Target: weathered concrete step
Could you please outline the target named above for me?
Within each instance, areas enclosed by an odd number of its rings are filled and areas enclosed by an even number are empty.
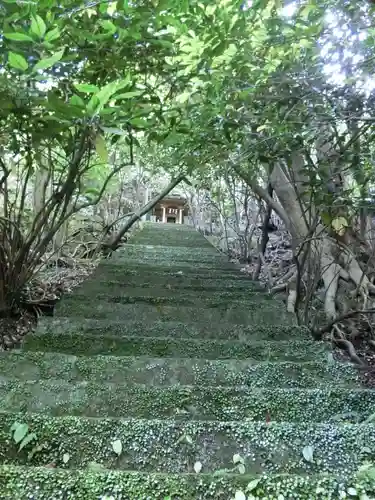
[[[123,304],[112,301],[93,303],[92,298],[77,296],[66,297],[56,305],[55,314],[60,316],[83,317],[97,319],[120,320],[161,320],[172,321],[208,323],[214,328],[216,324],[223,322],[238,324],[283,324],[291,324],[296,320],[286,312],[285,308],[279,307],[275,304],[259,302],[247,302],[246,306],[225,308],[221,307],[199,307],[175,305],[166,305],[162,303],[158,305],[144,303],[130,304]]]
[[[95,287],[95,280],[89,280],[81,287],[74,289],[73,293],[64,297],[63,300],[69,297],[72,300],[76,300],[93,303],[109,302],[121,304],[134,304],[141,303],[154,305],[179,306],[205,308],[222,308],[233,307],[245,309],[250,301],[250,309],[255,303],[262,307],[271,307],[280,308],[282,305],[279,298],[276,298],[265,292],[261,292],[250,294],[227,292],[216,293],[198,292],[174,291],[157,287],[147,290],[141,288],[119,287],[116,289]]]
[[[159,388],[140,385],[86,382],[74,383],[62,380],[39,380],[22,382],[14,379],[0,380],[0,411],[24,411],[58,416],[71,415],[93,417],[143,418],[156,419],[172,418],[176,420],[219,420],[224,421],[248,419],[252,421],[293,422],[305,422],[309,421],[338,423],[342,422],[359,423],[364,421],[375,412],[375,394],[373,390],[317,389],[250,389],[230,387],[215,387],[193,386]]]
[[[326,359],[330,347],[327,343],[310,340],[262,341],[226,341],[211,339],[202,340],[197,339],[166,337],[147,337],[112,334],[93,334],[50,332],[46,334],[37,332],[26,336],[24,343],[24,350],[35,351],[56,352],[79,355],[94,355],[101,354],[105,355],[167,357],[217,359],[245,359],[255,361],[305,361]]]
[[[92,287],[100,290],[122,288],[137,288],[145,291],[156,288],[168,290],[172,293],[178,291],[209,293],[215,293],[224,291],[241,294],[255,294],[260,293],[267,294],[266,289],[258,284],[253,282],[249,279],[241,280],[198,278],[175,274],[151,273],[140,276],[128,274],[124,275],[116,273],[116,279],[105,279],[95,273],[94,277],[83,283],[84,287],[89,281]]]
[[[147,263],[156,265],[160,264],[177,265],[191,265],[196,263],[203,264],[207,264],[208,267],[212,266],[219,267],[223,266],[225,267],[229,264],[234,264],[229,262],[228,257],[219,254],[217,255],[211,255],[203,257],[197,256],[190,250],[190,254],[184,255],[176,255],[159,253],[161,255],[140,253],[139,254],[122,251],[117,253],[112,254],[111,260],[119,264],[126,264],[128,261],[135,262]],[[169,247],[174,250],[176,247]]]
[[[161,259],[157,260],[151,259],[148,260],[141,257],[139,259],[134,257],[121,258],[114,256],[104,260],[102,265],[109,264],[118,267],[143,267],[147,266],[152,267],[156,270],[158,269],[167,268],[174,270],[183,270],[181,271],[192,269],[192,270],[201,269],[216,271],[227,271],[234,272],[236,268],[235,264],[227,261],[219,262],[210,262],[190,261],[186,262],[185,260],[175,261],[168,259]]]
[[[85,467],[94,460],[108,468],[149,472],[181,473],[192,472],[195,461],[201,461],[203,471],[212,473],[232,466],[234,454],[240,454],[244,461],[245,469],[248,474],[268,473],[338,473],[342,471],[353,474],[364,460],[358,450],[375,441],[375,426],[371,424],[265,423],[246,421],[188,421],[96,418],[78,417],[55,417],[38,414],[0,412],[0,461],[4,464],[26,465],[30,463],[27,447],[20,452],[9,431],[14,422],[26,423],[32,432],[41,437],[46,446],[39,452],[34,454],[32,461],[34,465],[46,465],[60,459],[64,453],[69,453],[69,468]],[[114,452],[111,443],[115,440],[121,441],[122,451],[119,455]],[[303,451],[306,446],[312,447],[313,455],[309,461],[304,458]],[[368,462],[375,460],[375,450],[370,447],[365,452]]]
[[[167,300],[172,303],[193,304],[200,302],[207,304],[214,303],[227,303],[233,301],[243,301],[249,299],[253,301],[275,302],[275,298],[265,290],[228,290],[224,289],[220,291],[212,290],[207,290],[199,291],[169,286],[164,286],[156,285],[152,287],[132,286],[125,284],[109,282],[109,283],[98,282],[95,278],[87,280],[73,291],[74,296],[79,295],[84,295],[99,299],[109,297],[128,297],[148,299],[151,301],[157,299]]]
[[[174,338],[183,337],[199,340],[211,339],[248,341],[265,340],[312,340],[308,329],[292,325],[249,325],[251,326],[221,323],[212,328],[212,325],[189,324],[170,321],[153,321],[149,322],[141,321],[115,321],[62,317],[44,317],[39,320],[37,332],[47,334],[73,334],[78,333],[90,335],[122,335],[152,337],[170,337]]]
[[[189,500],[195,499],[206,500],[227,500],[234,497],[237,492],[241,492],[253,499],[277,499],[292,498],[297,500],[318,499],[359,498],[363,500],[371,500],[375,494],[375,485],[351,475],[336,476],[332,475],[294,475],[288,474],[280,475],[254,476],[235,474],[225,474],[219,475],[202,473],[178,474],[152,474],[110,470],[98,470],[85,468],[81,469],[59,468],[66,467],[59,458],[58,468],[40,467],[0,466],[0,483],[2,487],[2,498],[9,500],[27,500],[31,499],[39,500],[57,498],[95,500],[108,498],[119,499],[141,499],[164,500],[168,499]],[[349,495],[355,492],[357,496]]]
[[[97,280],[104,279],[109,281],[118,280],[126,282],[131,279],[140,280],[143,282],[153,282],[166,279],[183,284],[197,283],[203,285],[206,280],[208,286],[211,282],[218,286],[220,282],[224,288],[227,281],[229,286],[254,286],[248,275],[240,271],[240,268],[228,270],[217,270],[189,268],[182,269],[178,267],[172,268],[169,266],[158,267],[147,265],[121,265],[111,264],[111,259],[105,259],[95,271],[94,275]]]
[[[213,247],[193,250],[189,247],[167,247],[159,246],[155,247],[150,245],[133,245],[128,243],[112,255],[115,260],[126,260],[130,258],[156,261],[162,260],[178,262],[180,261],[184,262],[221,263],[228,263],[228,256],[218,251]]]
[[[130,242],[135,245],[151,245],[155,247],[157,246],[182,247],[187,247],[200,249],[203,248],[212,248],[212,245],[201,235],[197,233],[182,233],[177,235],[175,234],[149,233],[148,234],[140,232],[131,239]]]
[[[323,361],[294,363],[290,362],[268,362],[254,363],[244,360],[212,360],[177,358],[124,357],[108,356],[76,356],[53,353],[13,351],[9,352],[0,352],[0,373],[2,377],[24,380],[59,379],[70,381],[82,381],[122,383],[136,383],[164,387],[174,385],[243,386],[250,388],[321,388],[334,387],[357,388],[359,383],[357,370],[349,364]]]

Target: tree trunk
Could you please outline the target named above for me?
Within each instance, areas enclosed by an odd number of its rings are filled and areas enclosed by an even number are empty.
[[[114,237],[108,242],[103,245],[103,246],[110,251],[116,250],[119,246],[120,242],[123,237],[135,223],[141,219],[143,215],[150,211],[154,206],[166,196],[183,180],[185,176],[184,174],[180,174],[169,183],[169,185],[156,196],[153,198],[145,205],[131,216],[129,219]]]
[[[351,280],[356,286],[358,291],[366,292],[374,288],[362,270],[358,261],[350,246],[351,238],[349,229],[342,238],[328,227],[319,222],[313,196],[307,195],[305,191],[307,183],[304,172],[305,161],[302,154],[294,153],[290,159],[289,165],[279,162],[273,168],[270,179],[271,184],[278,199],[279,203],[274,200],[265,189],[258,185],[256,181],[237,169],[236,170],[255,192],[259,196],[281,217],[292,236],[292,245],[295,258],[302,260],[300,255],[307,249],[307,257],[309,261],[309,270],[313,269],[315,273],[314,282],[318,283],[322,278],[325,288],[325,298],[324,305],[326,314],[329,319],[333,319],[337,316],[336,305],[336,298],[340,277]],[[296,266],[295,270],[288,274],[289,295],[288,300],[288,311],[294,312],[297,299],[297,291],[296,280],[298,275]],[[325,154],[335,162],[337,168],[337,161],[334,157],[331,149],[325,142],[318,156]],[[304,278],[312,279],[311,275]],[[300,270],[303,275],[304,270]]]

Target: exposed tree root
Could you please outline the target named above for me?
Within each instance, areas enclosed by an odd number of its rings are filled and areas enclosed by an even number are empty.
[[[318,329],[312,331],[312,335],[315,340],[322,340],[324,334],[330,332],[335,325],[342,322],[347,319],[351,318],[360,314],[366,315],[375,313],[375,308],[373,309],[365,309],[350,311],[334,319],[322,327]]]
[[[365,364],[359,357],[357,354],[355,349],[352,343],[348,340],[343,338],[343,334],[336,324],[333,329],[336,331],[337,335],[332,334],[332,342],[337,345],[337,346],[342,347],[347,351],[351,361],[356,364],[360,366],[364,366]]]

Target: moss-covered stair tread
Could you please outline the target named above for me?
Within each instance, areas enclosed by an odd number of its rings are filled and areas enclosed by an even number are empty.
[[[20,410],[33,413],[39,412],[55,416],[62,416],[66,414],[79,416],[100,417],[104,414],[111,417],[151,418],[155,419],[170,418],[178,420],[215,420],[228,421],[245,419],[263,422],[268,419],[273,422],[305,422],[314,414],[314,422],[347,423],[358,423],[366,421],[375,411],[375,403],[372,390],[363,389],[332,388],[310,389],[282,388],[250,388],[246,386],[174,386],[160,387],[140,384],[82,381],[75,382],[58,379],[22,381],[4,378],[0,383],[0,410],[14,412]]]
[[[128,320],[122,321],[81,318],[57,317],[41,317],[38,326],[38,334],[75,334],[79,333],[91,335],[125,335],[146,337],[170,337],[174,338],[183,337],[191,339],[239,340],[246,341],[269,340],[312,340],[307,329],[293,325],[266,325],[262,324],[250,325],[236,325],[222,322],[213,327],[209,324],[191,323],[184,323],[176,321],[162,321]]]
[[[231,499],[240,491],[249,498],[302,499],[372,498],[375,493],[374,483],[356,473],[363,463],[375,461],[375,426],[370,422],[375,410],[374,391],[361,388],[357,371],[352,365],[334,361],[326,344],[313,342],[305,329],[298,327],[280,300],[276,300],[219,252],[198,232],[184,225],[147,223],[125,246],[103,261],[91,277],[58,304],[53,318],[42,319],[36,332],[27,337],[20,351],[0,352],[0,483],[1,499],[151,499],[156,500]],[[32,439],[20,451],[10,431],[13,423],[27,424]]]

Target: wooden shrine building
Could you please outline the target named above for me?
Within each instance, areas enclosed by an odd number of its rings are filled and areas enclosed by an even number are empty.
[[[153,208],[152,213],[150,219],[156,222],[184,224],[189,214],[186,198],[179,195],[170,195],[162,200]]]

